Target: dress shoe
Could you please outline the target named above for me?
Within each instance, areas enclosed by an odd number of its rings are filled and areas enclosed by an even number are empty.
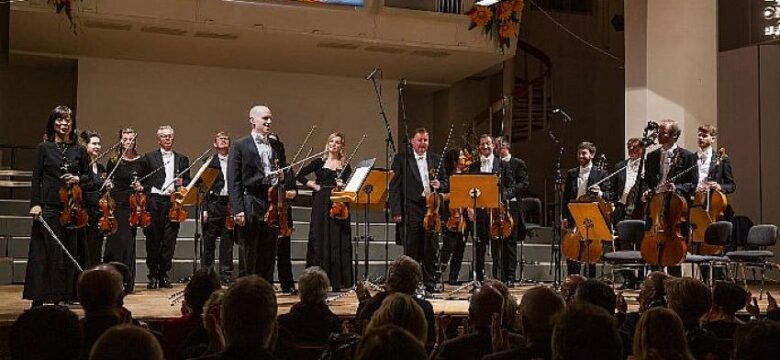
[[[297,290],[293,287],[288,287],[290,288],[284,287],[286,288],[282,288],[282,293],[288,295],[296,295],[298,294],[298,290]]]
[[[152,278],[150,277],[148,282],[147,285],[147,289],[157,289],[158,287],[158,282],[156,278]]]
[[[159,288],[164,288],[168,289],[173,288],[173,286],[167,277],[161,277],[159,281]]]
[[[505,283],[505,285],[509,288],[514,288],[515,286],[515,281],[513,280],[507,280]]]

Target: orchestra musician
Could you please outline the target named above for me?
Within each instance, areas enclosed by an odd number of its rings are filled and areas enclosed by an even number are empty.
[[[625,168],[616,174],[612,183],[613,187],[611,192],[614,198],[614,204],[615,208],[612,219],[614,225],[623,220],[629,219],[631,214],[626,214],[626,207],[628,203],[636,200],[629,197],[630,192],[638,182],[638,175],[640,164],[644,151],[641,145],[639,138],[629,138],[626,144],[628,158],[617,163],[614,168],[618,169]]]
[[[238,240],[240,249],[239,260],[239,276],[256,274],[273,283],[273,274],[276,251],[277,231],[265,222],[264,217],[269,206],[268,197],[269,188],[285,178],[283,171],[272,171],[276,163],[280,168],[286,165],[284,146],[277,140],[270,137],[272,124],[272,112],[266,105],[256,105],[249,111],[249,122],[252,129],[250,135],[238,139],[230,148],[227,180],[229,194],[236,225],[238,226]]]
[[[699,164],[697,191],[705,191],[709,189],[720,191],[726,194],[731,194],[736,190],[736,186],[732,172],[731,159],[727,156],[719,156],[718,152],[714,150],[713,145],[717,140],[718,131],[716,127],[711,125],[703,125],[698,128],[698,133],[697,137],[699,149],[697,156]],[[734,215],[729,205],[724,215],[724,220],[728,220]]]
[[[165,170],[156,172],[148,178],[146,189],[149,194],[147,205],[148,210],[152,217],[151,225],[143,230],[146,240],[148,276],[149,281],[147,285],[148,289],[163,288],[172,288],[167,272],[171,270],[176,241],[181,223],[172,221],[168,216],[171,205],[171,194],[180,187],[187,186],[190,180],[190,171],[184,171],[178,178],[177,175],[189,166],[189,158],[173,150],[174,140],[174,129],[167,124],[159,128],[157,132],[158,141],[160,148],[144,154],[144,161],[147,166],[147,172],[162,166]]]
[[[101,216],[99,204],[99,200],[101,196],[100,188],[106,175],[106,168],[101,164],[97,160],[100,155],[101,148],[101,137],[99,133],[91,130],[87,130],[80,133],[80,140],[90,158],[91,165],[89,174],[93,185],[91,190],[87,191],[83,191],[83,198],[84,206],[87,210],[89,214],[89,222],[81,231],[78,244],[77,257],[82,268],[90,268],[101,263],[102,261],[103,235],[100,230],[98,222]]]
[[[280,231],[277,240],[277,255],[276,266],[280,285],[282,293],[287,294],[297,294],[292,272],[291,247],[291,235],[283,236]],[[295,182],[295,178],[292,169],[288,169],[284,178],[286,203],[289,216],[287,218],[287,226],[292,229],[293,227],[292,208],[292,204],[297,196],[298,192]],[[270,133],[269,139],[278,141],[284,146],[277,133]]]
[[[563,201],[563,218],[562,229],[569,229],[570,231],[576,228],[575,222],[568,208],[568,204],[576,201],[586,195],[594,193],[605,198],[609,198],[609,187],[608,182],[603,186],[606,191],[602,191],[601,186],[592,186],[597,182],[608,176],[607,172],[594,167],[592,159],[596,156],[597,149],[595,145],[589,142],[581,142],[577,147],[577,158],[579,166],[568,170],[565,179]],[[571,259],[567,259],[567,275],[579,274],[581,269],[581,263]],[[586,277],[594,277],[596,273],[596,268],[595,264],[588,264]]]
[[[70,108],[61,105],[54,108],[49,115],[45,132],[45,140],[37,146],[33,171],[29,214],[35,219],[42,217],[69,252],[75,254],[78,229],[70,223],[60,224],[61,217],[66,205],[61,200],[60,191],[64,185],[80,185],[87,191],[92,186],[89,165],[90,159],[84,147],[78,144],[76,132],[76,120]],[[34,221],[32,226],[23,294],[24,299],[32,300],[32,307],[41,306],[45,303],[66,303],[75,300],[75,283],[76,267],[40,222]]]
[[[217,236],[220,240],[219,251],[219,274],[224,285],[232,280],[233,264],[233,257],[234,231],[228,228],[226,223],[227,217],[233,215],[228,213],[229,204],[228,185],[226,180],[229,157],[230,137],[226,132],[221,131],[215,134],[213,146],[216,151],[216,155],[212,157],[208,167],[217,170],[218,174],[205,197],[202,214],[203,232],[203,251],[201,262],[204,267],[213,268],[214,264]]]
[[[392,215],[392,220],[397,224],[396,231],[397,243],[399,238],[403,239],[404,253],[419,262],[423,269],[423,282],[427,291],[435,293],[436,271],[435,265],[438,246],[436,237],[426,232],[423,226],[423,220],[426,213],[426,196],[435,190],[444,193],[448,192],[447,174],[445,170],[439,171],[435,179],[430,178],[440,160],[439,156],[429,151],[429,132],[424,128],[414,129],[411,140],[411,154],[408,150],[395,155],[391,167],[395,174],[390,184],[388,200]]]
[[[443,226],[444,238],[439,256],[440,268],[440,274],[444,273],[449,265],[449,271],[447,283],[451,285],[455,285],[459,284],[459,275],[465,249],[465,240],[473,230],[472,222],[468,218],[465,213],[465,209],[451,210],[449,204],[449,196],[447,196],[441,206],[441,218],[442,224],[449,224],[450,218],[454,212],[460,216],[460,219],[463,223],[463,230],[459,229],[450,229],[449,226]],[[468,172],[468,164],[463,150],[456,148],[447,151],[445,154],[444,167],[447,174],[458,174]]]
[[[508,271],[503,269],[503,264],[497,259],[504,259],[506,254],[503,250],[501,242],[508,239],[495,239],[490,237],[490,223],[488,213],[485,209],[469,209],[469,218],[474,219],[476,216],[476,233],[480,241],[475,241],[476,251],[476,258],[474,264],[477,277],[475,280],[480,281],[484,280],[485,257],[488,241],[490,242],[493,265],[493,277],[501,280]],[[497,174],[499,179],[500,200],[504,202],[516,197],[514,177],[509,166],[502,162],[501,158],[495,155],[495,145],[493,137],[488,134],[482,134],[479,138],[479,161],[475,161],[471,166],[469,173]]]
[[[503,242],[503,263],[504,275],[503,280],[509,287],[513,287],[516,279],[515,273],[518,261],[517,256],[517,241],[524,241],[526,234],[526,229],[521,212],[521,201],[520,194],[529,188],[529,183],[527,167],[524,161],[511,155],[509,139],[501,138],[497,138],[497,145],[499,154],[513,180],[514,188],[514,197],[509,199],[509,210],[514,223],[514,227],[511,237]]]

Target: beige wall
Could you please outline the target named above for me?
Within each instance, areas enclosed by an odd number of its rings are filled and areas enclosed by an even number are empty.
[[[369,135],[356,158],[376,156],[382,159],[384,132],[375,96],[370,82],[362,79],[220,68],[91,58],[81,58],[79,62],[78,97],[80,126],[97,130],[112,137],[104,142],[111,144],[118,127],[131,126],[140,131],[139,145],[144,152],[156,148],[156,128],[163,124],[171,124],[176,130],[176,149],[192,157],[211,146],[214,132],[228,130],[234,138],[249,134],[248,111],[254,104],[268,104],[274,113],[274,130],[279,133],[291,154],[300,143],[313,123],[319,127],[310,143],[318,151],[322,149],[329,133],[339,131],[346,135],[349,149],[363,133]],[[392,129],[396,129],[397,102],[394,90],[395,82],[385,80],[383,100]]]
[[[780,178],[780,143],[780,100],[780,49],[779,45],[761,45],[759,49],[759,56],[760,130],[760,155],[761,193],[762,200],[761,219],[762,223],[780,224],[780,189],[777,185]],[[780,244],[775,248],[780,250]]]

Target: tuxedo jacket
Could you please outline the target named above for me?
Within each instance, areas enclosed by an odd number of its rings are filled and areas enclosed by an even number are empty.
[[[529,185],[529,181],[527,167],[524,161],[516,157],[512,156],[509,161],[503,164],[508,167],[508,172],[511,176],[514,182],[513,188],[515,197],[521,196],[522,192],[528,189]]]
[[[649,153],[645,161],[645,181],[646,189],[654,189],[659,186],[661,179],[661,149],[659,148]],[[696,154],[680,147],[675,150],[679,153],[678,160],[672,164],[667,179],[669,179],[686,170],[698,164],[698,158]],[[694,195],[698,182],[698,169],[696,168],[677,178],[674,182],[676,191],[688,199]]]
[[[161,151],[159,149],[146,153],[143,160],[146,167],[144,173],[138,175],[143,176],[157,169],[163,165],[162,155]],[[165,181],[166,174],[164,169],[160,169],[144,181],[144,187],[146,192],[151,192],[152,187],[162,190],[163,186],[167,185]],[[174,176],[189,166],[189,159],[185,156],[173,150],[174,162]],[[187,186],[191,179],[189,170],[180,175],[183,181],[182,186]],[[171,185],[169,186],[173,187],[176,185]]]
[[[574,226],[574,220],[572,217],[568,208],[568,204],[577,200],[578,187],[577,183],[579,176],[579,167],[580,166],[567,170],[565,179],[563,201],[563,214],[564,218],[568,219],[569,226]],[[608,173],[593,166],[590,172],[587,183],[587,188],[606,177]],[[610,199],[611,195],[609,180],[599,186],[602,191],[602,197],[606,199]]]
[[[515,184],[515,179],[510,165],[504,162],[497,156],[495,155],[492,166],[492,173],[499,175],[501,195],[501,201],[506,201],[513,198],[517,195],[517,188]],[[476,174],[481,173],[481,157],[477,155],[474,162],[470,165],[469,173],[473,173]]]
[[[719,165],[717,159],[717,153],[713,151],[710,167],[708,173],[708,180],[717,182],[721,187],[722,191],[727,194],[733,193],[736,189],[736,186],[732,172],[732,168],[729,156],[721,159]]]
[[[404,152],[395,155],[391,168],[395,174],[390,183],[388,202],[393,215],[403,215],[404,223],[409,219],[412,221],[421,221],[426,211],[426,207],[425,200],[422,196],[423,188],[422,176],[430,177],[430,174],[421,174],[417,166],[415,157]],[[436,178],[440,181],[440,187],[439,192],[444,193],[449,192],[448,177],[443,165]],[[429,150],[426,154],[426,159],[429,173],[433,172],[440,161],[440,157]],[[407,202],[407,209],[404,209],[404,198]]]
[[[235,141],[232,145],[229,152],[227,182],[228,180],[228,190],[234,215],[243,212],[248,216],[263,217],[268,207],[267,191],[271,183],[271,178],[265,175],[263,161],[260,157],[255,140],[251,134]],[[274,138],[268,138],[272,150],[271,159],[271,165],[278,161],[280,167],[287,166],[286,158],[283,144]]]

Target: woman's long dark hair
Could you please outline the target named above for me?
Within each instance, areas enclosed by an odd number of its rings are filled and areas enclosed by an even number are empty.
[[[48,119],[46,127],[46,141],[54,141],[55,135],[54,124],[56,120],[62,118],[66,115],[70,115],[71,119],[71,131],[69,135],[69,142],[78,142],[78,136],[77,125],[75,117],[72,110],[68,107],[63,105],[57,105],[51,112]]]

